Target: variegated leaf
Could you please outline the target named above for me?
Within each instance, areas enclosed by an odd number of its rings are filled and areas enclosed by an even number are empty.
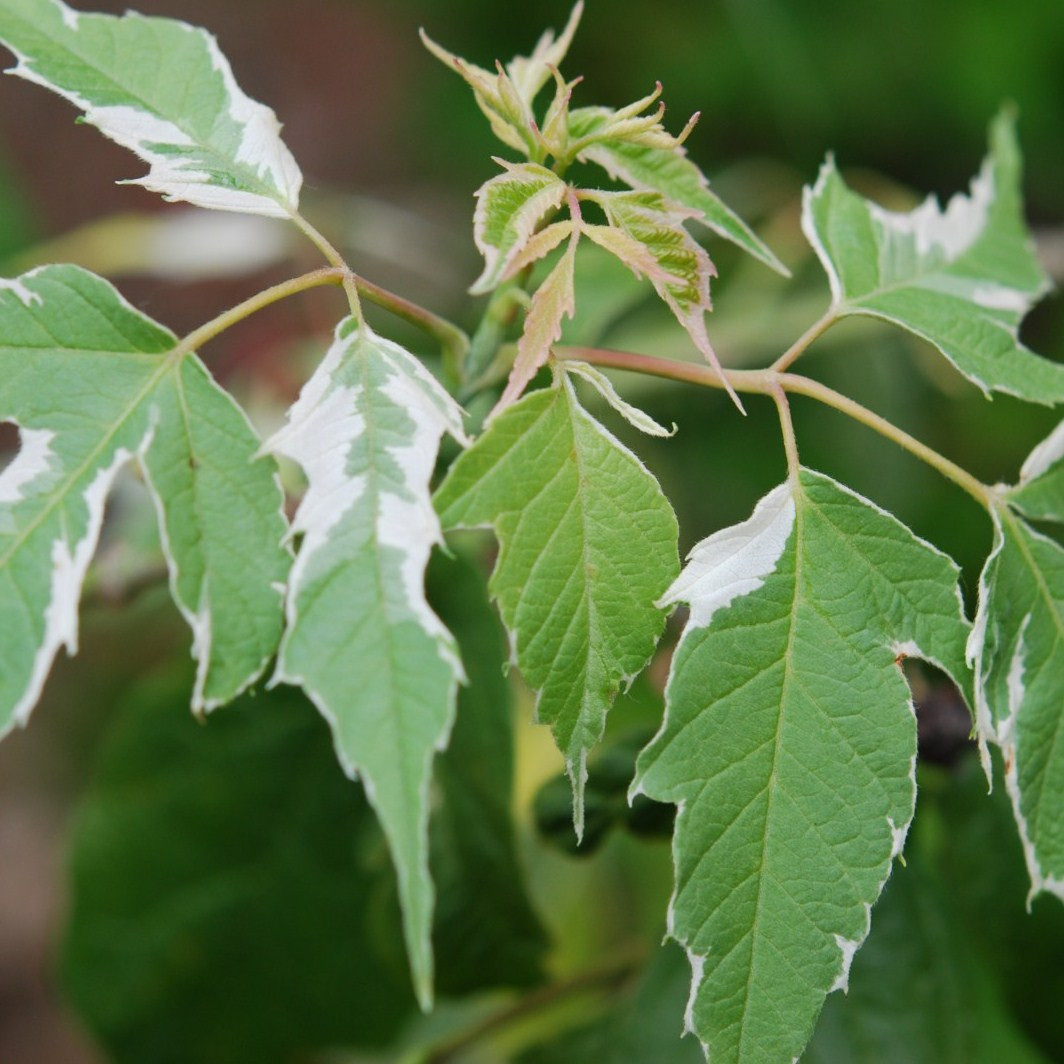
[[[280,138],[280,126],[272,110],[248,98],[236,84],[228,63],[211,34],[178,21],[130,14],[120,17],[78,13],[59,0],[5,0],[0,6],[0,40],[14,52],[19,62],[12,72],[61,94],[84,112],[85,120],[150,164],[150,173],[135,182],[172,200],[183,200],[198,206],[286,217],[296,212],[302,177],[297,165]]]
[[[120,469],[134,460],[142,470],[157,507],[174,598],[193,630],[197,671],[192,708],[206,711],[233,698],[259,676],[276,650],[282,627],[281,585],[291,562],[282,544],[286,529],[273,462],[255,457],[259,442],[239,407],[215,384],[195,354],[181,352],[172,334],[131,307],[107,282],[71,265],[38,269],[0,287],[0,419],[19,424],[23,446],[0,480],[0,735],[29,717],[59,646],[76,651],[79,592],[100,534],[106,497]]]
[[[349,317],[338,326],[332,346],[289,413],[287,423],[266,445],[301,464],[309,486],[295,517],[292,530],[302,537],[286,595],[287,624],[274,680],[301,685],[331,725],[340,762],[351,777],[360,777],[385,831],[398,874],[407,945],[417,994],[424,1008],[431,1004],[433,967],[430,936],[434,893],[428,866],[429,787],[433,757],[446,743],[454,717],[457,688],[463,675],[454,640],[427,604],[423,573],[440,529],[428,491],[440,439],[445,432],[464,442],[460,409],[415,357]]]

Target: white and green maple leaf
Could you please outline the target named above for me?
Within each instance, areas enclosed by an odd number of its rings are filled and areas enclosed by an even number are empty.
[[[587,753],[600,739],[609,707],[619,688],[645,667],[663,630],[664,614],[654,603],[677,573],[677,525],[671,508],[648,470],[580,406],[567,377],[556,386],[529,394],[499,415],[475,444],[456,461],[435,498],[445,528],[493,526],[500,543],[500,554],[490,585],[508,631],[517,664],[537,696],[537,719],[551,726],[575,787],[575,822],[580,830]]]
[[[120,469],[136,461],[156,504],[174,599],[192,628],[198,668],[191,702],[196,710],[208,710],[231,699],[261,674],[277,648],[283,621],[280,589],[292,560],[282,545],[287,529],[273,462],[255,457],[260,443],[241,409],[217,386],[195,354],[181,352],[174,335],[127,304],[109,283],[74,266],[48,266],[0,286],[0,419],[20,426],[21,449],[0,476],[0,734],[28,718],[60,645],[73,654],[77,644],[77,610],[81,587],[100,534],[106,497]]]
[[[136,182],[170,200],[181,200],[203,207],[288,217],[296,213],[302,175],[280,136],[280,126],[272,110],[248,98],[236,84],[228,62],[209,33],[179,21],[128,14],[121,17],[76,12],[60,0],[4,0],[0,5],[0,41],[14,52],[19,62],[12,72],[61,94],[84,112],[86,121],[151,165],[148,174]]]
[[[331,347],[289,413],[287,423],[266,445],[300,464],[308,477],[308,488],[293,521],[293,532],[303,535],[287,590],[287,622],[274,680],[301,685],[331,725],[340,762],[351,777],[360,777],[385,831],[397,870],[407,944],[416,990],[424,1008],[431,1004],[433,967],[430,937],[434,894],[428,866],[429,787],[433,757],[446,743],[454,718],[457,687],[464,676],[454,639],[429,607],[424,592],[424,569],[440,531],[428,488],[442,434],[464,441],[460,408],[413,355],[349,318],[339,324]]]
[[[638,121],[626,117],[626,109],[620,112],[602,107],[572,109],[569,118],[569,137],[579,159],[599,165],[612,177],[637,190],[657,192],[667,200],[693,211],[701,223],[778,272],[787,275],[787,270],[772,251],[753,232],[746,223],[713,192],[700,168],[689,158],[681,141],[667,133],[659,122]],[[656,92],[648,101],[656,99]]]
[[[566,195],[566,184],[550,170],[534,163],[512,164],[499,160],[505,171],[484,184],[477,192],[477,204],[474,216],[474,239],[485,260],[484,270],[470,290],[474,295],[490,291],[511,274],[513,265],[546,215],[561,205]]]
[[[694,972],[686,1020],[715,1063],[793,1061],[807,1042],[826,994],[845,985],[851,958],[869,931],[871,909],[904,842],[915,804],[916,724],[908,688],[898,662],[903,654],[930,659],[967,685],[964,650],[968,627],[962,616],[955,564],[886,513],[825,476],[806,470],[763,497],[749,520],[700,542],[662,602],[688,602],[692,612],[671,666],[663,728],[639,757],[633,791],[679,806],[673,842],[675,890],[669,910],[669,933],[687,948]]]
[[[1036,356],[1017,338],[1020,321],[1049,285],[1022,217],[1021,162],[1012,120],[1004,114],[992,124],[989,155],[966,196],[956,194],[943,211],[932,196],[911,213],[892,213],[848,189],[829,158],[813,187],[805,189],[802,227],[828,274],[834,315],[868,315],[889,321],[932,343],[958,370],[985,392],[1001,391],[1046,405],[1064,400],[1064,367]]]
[[[1064,794],[1064,708],[1060,687],[1064,669],[1064,550],[1058,542],[1032,528],[1006,507],[994,511],[994,543],[980,579],[978,610],[969,645],[969,655],[975,669],[977,727],[988,774],[987,742],[994,742],[1003,752],[1005,782],[1012,802],[1031,882],[1031,897],[1045,890],[1064,899],[1064,822],[1059,813]],[[1054,502],[1048,513],[1035,509],[1036,516],[1062,520]]]

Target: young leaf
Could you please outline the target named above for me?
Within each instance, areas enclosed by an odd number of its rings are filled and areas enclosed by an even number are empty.
[[[55,91],[84,111],[85,120],[150,164],[150,173],[135,182],[172,200],[181,200],[201,206],[288,218],[296,211],[302,178],[298,167],[280,138],[280,125],[271,109],[249,99],[236,84],[228,63],[211,34],[178,21],[130,14],[120,17],[75,12],[60,0],[5,0],[0,7],[0,38],[19,59],[12,72]]]
[[[559,207],[566,196],[566,185],[550,170],[532,163],[517,165],[498,160],[506,171],[485,183],[477,192],[477,205],[474,215],[474,239],[485,260],[484,271],[469,291],[475,294],[488,292],[509,275],[514,260],[525,248],[540,221],[551,211]]]
[[[712,192],[704,174],[688,157],[681,141],[667,133],[659,122],[632,127],[620,112],[598,107],[575,109],[570,114],[569,137],[578,144],[577,158],[600,165],[612,178],[623,182],[633,189],[657,192],[667,200],[693,211],[700,222],[784,276],[790,273],[770,249],[755,235],[745,223]]]
[[[571,12],[566,25],[560,36],[556,40],[553,31],[548,30],[540,37],[530,57],[516,56],[507,66],[507,72],[520,97],[530,108],[538,93],[550,78],[552,68],[558,70],[567,53],[583,12],[583,0],[578,0]]]
[[[492,413],[492,417],[517,400],[550,356],[551,348],[561,337],[563,316],[572,318],[575,312],[575,290],[574,286],[575,254],[581,231],[577,228],[572,231],[566,250],[533,296],[526,316],[522,334],[518,342],[517,353],[505,388]]]
[[[259,442],[239,407],[218,388],[196,356],[173,357],[174,335],[133,309],[107,282],[73,266],[49,266],[27,274],[0,289],[0,419],[20,424],[24,446],[0,479],[0,734],[27,720],[60,645],[75,653],[79,591],[99,536],[106,496],[121,467],[136,459],[157,505],[174,598],[193,630],[197,672],[192,699],[194,710],[209,710],[231,699],[259,676],[276,650],[282,625],[281,585],[289,569],[281,495],[272,461],[255,457]]]
[[[595,367],[588,363],[570,360],[566,360],[560,363],[562,369],[569,375],[580,377],[592,385],[609,405],[619,413],[634,427],[645,434],[657,437],[670,437],[676,433],[675,423],[671,430],[664,427],[643,411],[624,400],[617,392],[609,378]]]
[[[1064,523],[1064,421],[1044,441],[1034,448],[1021,468],[1019,483],[1008,491],[1008,499],[1011,505],[1033,520],[1043,520]]]
[[[902,655],[920,655],[963,681],[965,636],[955,564],[881,510],[821,474],[805,471],[768,494],[745,523],[720,531],[698,545],[662,603],[688,602],[692,613],[672,664],[662,729],[640,757],[633,791],[679,806],[674,837],[675,892],[670,907],[670,934],[687,948],[694,971],[686,1022],[716,1062],[795,1060],[807,1040],[826,994],[846,984],[850,960],[869,931],[870,911],[904,842],[915,801],[916,724],[905,679],[897,663]]]
[[[855,194],[844,184],[831,158],[825,163],[815,185],[804,193],[802,227],[829,276],[835,315],[863,314],[888,320],[929,341],[983,392],[1003,391],[1034,402],[1050,404],[1064,400],[1064,367],[1035,356],[1018,339],[1018,326],[1029,308],[1047,289],[1047,278],[1034,256],[1032,242],[1023,221],[1020,186],[1021,164],[1011,117],[1002,114],[992,125],[989,154],[967,197],[957,194],[943,212],[933,197],[908,214],[890,212]]]
[[[980,580],[978,610],[969,645],[969,655],[975,666],[977,723],[981,742],[993,741],[1003,750],[1006,785],[1011,798],[1031,881],[1031,897],[1046,890],[1064,899],[1064,822],[1058,813],[1064,794],[1064,711],[1060,696],[1060,678],[1064,673],[1064,547],[1037,532],[1006,510],[995,513],[995,541]]]
[[[691,238],[682,225],[693,213],[670,205],[658,192],[592,192],[585,195],[602,206],[611,227],[584,226],[586,235],[616,256],[638,275],[645,274],[687,333],[698,350],[720,374],[722,369],[706,333],[704,315],[711,310],[709,284],[716,271],[705,250]],[[741,411],[743,404],[725,379],[726,389]]]
[[[473,90],[476,103],[489,122],[493,133],[502,143],[526,156],[532,156],[537,150],[534,120],[529,105],[521,96],[505,70],[499,65],[498,73],[494,74],[451,53],[435,42],[422,29],[420,33],[424,46],[439,60],[456,71]]]
[[[502,548],[491,582],[521,672],[537,694],[537,719],[551,725],[574,786],[574,819],[580,831],[586,755],[602,735],[607,710],[618,689],[644,667],[663,628],[663,614],[653,603],[676,573],[677,528],[673,512],[654,479],[640,462],[581,408],[567,378],[555,387],[532,393],[507,409],[454,465],[437,493],[436,504],[445,528],[493,526]]]
[[[350,777],[360,777],[384,828],[398,873],[408,951],[418,998],[427,1009],[432,999],[431,927],[433,891],[428,865],[429,786],[433,755],[445,745],[454,717],[456,692],[463,675],[454,640],[426,603],[422,580],[431,549],[441,534],[427,489],[443,433],[465,442],[460,409],[415,357],[348,318],[338,326],[332,346],[289,413],[287,423],[265,446],[298,462],[307,474],[308,488],[293,522],[293,531],[303,535],[287,591],[287,624],[274,681],[301,685],[332,726],[339,760]]]

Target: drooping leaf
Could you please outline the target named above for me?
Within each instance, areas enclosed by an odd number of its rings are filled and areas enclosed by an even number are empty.
[[[645,434],[657,437],[669,437],[675,434],[676,426],[668,430],[643,411],[624,400],[617,392],[609,378],[594,366],[585,362],[567,359],[560,363],[561,368],[567,373],[585,380],[593,386],[611,407],[619,413],[634,427]]]
[[[533,295],[526,317],[509,378],[492,416],[503,410],[518,399],[539,370],[548,361],[552,346],[561,338],[563,318],[567,316],[571,319],[575,312],[575,289],[574,282],[576,249],[579,242],[580,230],[574,229],[563,254]]]
[[[706,332],[704,315],[712,309],[709,287],[715,268],[704,249],[694,241],[683,225],[693,212],[676,208],[653,190],[630,192],[597,192],[585,194],[604,208],[610,227],[586,226],[582,229],[587,236],[615,255],[638,275],[645,274],[690,337],[696,348],[719,373],[723,371]],[[725,385],[737,406],[743,406],[726,379]]]
[[[633,124],[623,113],[599,107],[574,109],[570,115],[569,135],[581,160],[598,164],[612,177],[635,189],[657,192],[667,200],[694,211],[696,218],[709,228],[778,272],[787,275],[788,271],[774,254],[710,188],[708,181],[698,166],[689,159],[681,141],[666,132],[660,122]]]
[[[1007,493],[1010,504],[1029,518],[1064,523],[1064,421],[1046,439],[1033,449],[1021,468],[1019,483]]]
[[[281,544],[286,530],[273,462],[255,457],[259,442],[240,408],[218,387],[195,355],[175,353],[175,336],[131,307],[107,282],[73,266],[47,266],[0,288],[0,418],[21,426],[22,450],[0,476],[0,735],[28,718],[60,645],[75,653],[77,642],[77,609],[81,586],[99,536],[107,494],[121,467],[136,459],[156,502],[175,601],[192,628],[198,668],[191,701],[195,710],[209,710],[233,698],[259,676],[276,650],[283,622],[279,584],[285,579],[291,559]]]
[[[967,628],[961,613],[956,566],[890,516],[821,474],[806,471],[762,498],[751,518],[700,543],[663,602],[689,602],[692,613],[672,663],[663,728],[641,756],[633,791],[679,806],[673,849],[676,887],[670,910],[670,933],[687,948],[694,972],[687,1021],[715,1062],[792,1060],[802,1051],[827,992],[846,985],[850,961],[869,930],[870,911],[904,842],[915,801],[916,725],[907,685],[896,662],[904,655],[924,656],[965,683],[964,646]]]
[[[878,1064],[884,1061],[905,1061],[914,1064],[1049,1064],[1022,1032],[1009,1012],[982,958],[977,953],[955,913],[956,900],[945,893],[918,856],[893,874],[875,911],[875,920],[869,939],[854,960],[847,995],[832,995],[826,1002],[811,1043],[801,1059],[804,1064]]]
[[[528,1051],[519,1058],[519,1064],[573,1064],[578,1061],[599,1064],[703,1064],[704,1058],[697,1041],[690,1037],[683,1037],[682,1020],[688,977],[683,951],[670,944],[664,944],[654,955],[635,987],[602,1017],[593,1023],[574,1031],[567,1031],[548,1043]]]
[[[505,635],[488,599],[487,580],[464,557],[447,558],[437,555],[428,569],[429,596],[458,642],[470,681],[459,691],[456,721],[447,749],[437,760],[435,774],[441,799],[434,809],[431,823],[432,871],[438,894],[433,935],[434,953],[439,959],[437,984],[440,994],[458,995],[498,986],[526,986],[542,980],[547,938],[525,890],[512,816],[514,760],[512,687],[501,668],[506,659]]]
[[[62,944],[62,982],[78,1014],[116,1063],[282,1064],[317,1049],[384,1047],[416,1009],[401,948],[394,880],[380,832],[361,790],[339,771],[326,728],[308,701],[293,689],[276,689],[243,700],[214,714],[204,728],[181,711],[188,687],[187,670],[168,670],[131,690],[114,716],[74,823],[71,840],[71,909]]]
[[[292,525],[303,536],[287,590],[287,624],[274,680],[301,685],[332,726],[340,760],[349,776],[360,777],[384,828],[397,869],[415,989],[426,1008],[432,997],[431,926],[433,891],[428,865],[429,786],[433,756],[445,745],[453,721],[457,688],[463,674],[453,638],[426,603],[423,582],[430,551],[440,535],[428,488],[440,440],[445,432],[464,442],[460,409],[415,357],[349,318],[338,325],[332,346],[289,413],[287,423],[266,445],[302,465],[309,485]]]
[[[537,695],[537,719],[550,725],[566,760],[575,791],[574,816],[579,831],[582,820],[582,793],[587,753],[601,737],[607,710],[620,685],[643,669],[663,628],[663,614],[654,604],[676,572],[677,529],[673,513],[654,479],[640,462],[581,408],[567,378],[556,386],[532,393],[508,408],[452,467],[436,495],[436,504],[445,528],[493,526],[502,548],[490,585],[510,635],[518,666]]]
[[[969,645],[969,656],[975,667],[977,724],[986,762],[985,744],[992,741],[1002,749],[1005,766],[1005,782],[1012,802],[1031,882],[1031,897],[1044,890],[1064,899],[1064,821],[1059,814],[1064,794],[1064,711],[1059,684],[1064,671],[1064,547],[1032,529],[1021,519],[1004,509],[994,514],[995,541],[980,580],[978,610]]]
[[[509,164],[500,159],[505,171],[484,184],[477,192],[477,205],[474,215],[474,239],[485,260],[484,271],[471,288],[473,294],[488,292],[509,275],[513,261],[524,249],[539,223],[550,211],[559,207],[565,198],[566,186],[552,171],[533,163]]]
[[[1003,114],[991,127],[990,152],[967,197],[957,194],[942,212],[933,196],[911,213],[891,213],[848,189],[829,158],[814,185],[804,193],[802,227],[828,274],[836,315],[866,314],[890,321],[929,341],[983,392],[1003,391],[1031,401],[1049,404],[1064,400],[1064,367],[1035,356],[1018,340],[1018,326],[1030,307],[1047,290],[1047,279],[1037,260],[1022,216],[1020,156],[1011,119]]]
[[[120,17],[76,12],[58,0],[5,0],[0,6],[0,40],[14,52],[19,62],[13,72],[57,92],[85,112],[85,120],[150,164],[149,174],[135,182],[172,200],[182,200],[204,207],[288,217],[297,210],[302,174],[279,135],[281,127],[271,109],[248,98],[236,84],[228,63],[211,34],[178,21],[130,14]]]

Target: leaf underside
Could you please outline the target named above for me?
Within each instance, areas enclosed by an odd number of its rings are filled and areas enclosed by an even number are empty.
[[[255,457],[260,443],[239,407],[217,386],[195,355],[169,359],[175,337],[127,304],[107,282],[73,266],[49,266],[0,287],[0,418],[20,425],[22,449],[0,476],[0,727],[0,734],[28,718],[59,646],[76,651],[78,598],[99,535],[107,493],[120,469],[136,460],[157,506],[173,596],[193,630],[197,671],[192,707],[207,710],[228,701],[260,675],[277,648],[283,618],[280,592],[291,559],[282,546],[286,526],[273,462]]]
[[[793,1060],[805,1045],[827,992],[845,986],[850,960],[869,930],[870,911],[901,848],[914,810],[916,729],[908,688],[896,661],[906,653],[931,659],[963,682],[966,626],[961,613],[955,565],[878,508],[819,474],[804,470],[796,484],[785,483],[765,497],[747,522],[717,533],[698,546],[664,601],[690,603],[691,617],[672,663],[663,728],[639,758],[633,792],[679,805],[674,839],[675,891],[670,908],[670,932],[690,953],[694,975],[686,1021],[714,1062]]]
[[[445,528],[493,526],[502,548],[490,585],[508,631],[518,666],[537,695],[537,719],[550,725],[568,766],[575,793],[574,813],[578,829],[582,823],[582,797],[586,755],[602,735],[607,710],[620,686],[644,668],[662,631],[665,616],[654,604],[676,573],[677,526],[671,509],[649,471],[581,408],[567,379],[557,387],[534,392],[508,408],[452,467],[434,500]]]

